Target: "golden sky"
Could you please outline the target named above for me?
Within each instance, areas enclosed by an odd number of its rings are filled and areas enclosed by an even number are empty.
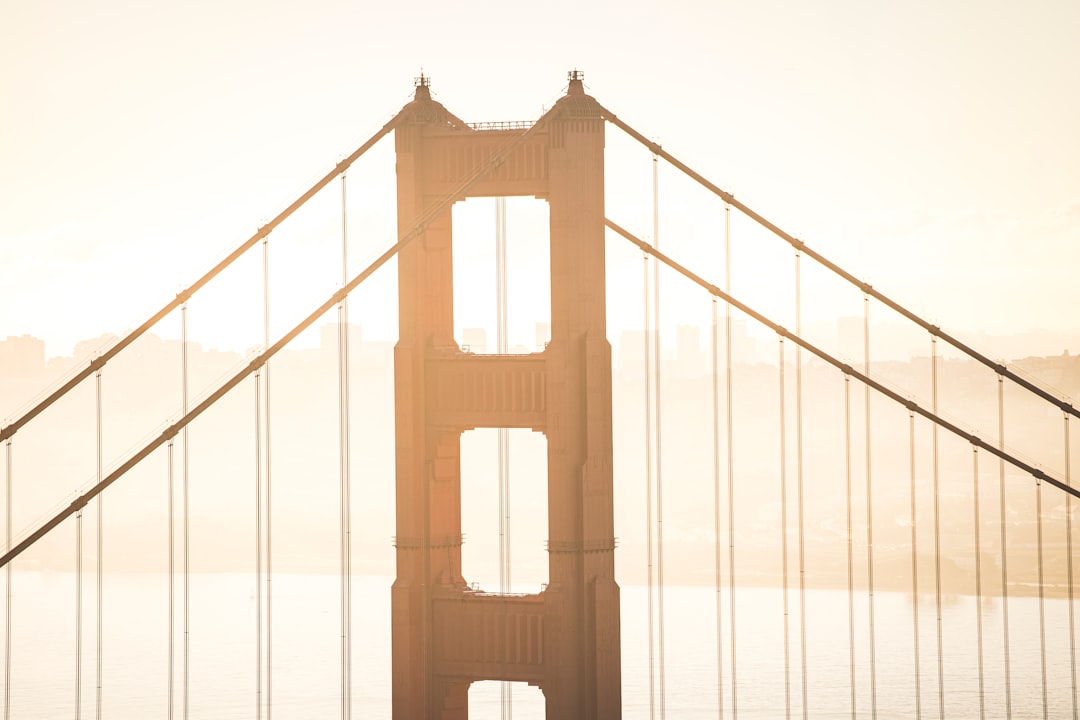
[[[1080,335],[1075,269],[1080,262],[1080,8],[1076,2],[702,2],[546,2],[528,10],[517,3],[163,2],[53,0],[3,4],[0,19],[0,336],[28,333],[47,338],[50,354],[68,351],[76,340],[124,329],[142,319],[277,212],[406,103],[420,68],[432,77],[435,96],[465,120],[534,119],[562,93],[569,68],[584,69],[587,89],[612,111],[773,221],[905,303],[955,332],[1013,332],[1039,327]],[[715,268],[719,206],[666,169],[661,172],[661,239],[678,256]],[[355,265],[392,243],[392,159],[387,146],[350,175],[350,243]],[[317,304],[340,274],[333,265],[339,191],[335,189],[310,227],[327,235],[325,248],[301,231],[293,260],[277,263],[272,286],[291,284],[285,270],[310,277],[311,293],[275,313],[284,323]],[[651,160],[610,129],[608,164],[621,172],[608,187],[609,216],[645,236],[651,232]],[[612,310],[612,339],[640,318],[640,255],[620,247],[609,256],[615,292],[638,293],[626,316]],[[775,280],[736,266],[733,288],[765,288],[760,303],[784,294],[792,270],[785,264]],[[242,348],[258,340],[215,326],[207,310],[205,324],[192,333],[208,345]],[[705,316],[707,299],[673,290],[669,304],[694,303],[688,323]],[[356,311],[371,336],[393,337],[394,323]],[[532,299],[511,300],[511,318],[544,319]],[[494,232],[486,206],[454,211],[476,216],[480,234]],[[736,242],[766,243],[736,221]],[[855,314],[857,300],[820,313]],[[257,297],[238,303],[256,314]],[[758,250],[736,250],[737,264]]]

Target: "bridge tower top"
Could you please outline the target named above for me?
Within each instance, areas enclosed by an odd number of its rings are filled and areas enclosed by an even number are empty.
[[[585,95],[583,82],[584,78],[584,72],[576,69],[569,71],[568,76],[569,83],[567,93],[569,95]]]

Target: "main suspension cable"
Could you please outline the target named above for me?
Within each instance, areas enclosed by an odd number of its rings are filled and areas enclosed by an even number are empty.
[[[238,385],[328,312],[340,301],[423,233],[428,224],[450,207],[456,198],[462,196],[480,179],[547,124],[551,117],[561,112],[561,106],[548,111],[535,123],[494,152],[451,192],[433,201],[416,219],[413,225],[380,255],[282,336],[272,345],[257,354],[254,358],[215,388],[191,410],[137,450],[100,482],[93,486],[24,537],[0,556],[0,567],[4,567],[116,481]]]
[[[1008,602],[1007,519],[1007,507],[1005,481],[1005,460],[999,457],[999,484],[1001,571],[1002,597],[1004,669],[1006,717],[1012,718],[1012,711]],[[1004,394],[1003,375],[997,374],[998,395],[998,448],[1004,452],[1005,445],[1004,422]]]
[[[1022,471],[1076,497],[1080,497],[1080,490],[1069,485],[976,435],[965,431],[955,424],[908,399],[863,372],[857,370],[790,331],[777,324],[716,286],[706,281],[663,253],[655,249],[608,219],[604,219],[606,226],[615,231],[647,254],[653,255],[661,262],[775,333],[785,336],[818,358],[857,379],[867,387],[896,403],[910,409],[955,435],[1007,462]],[[8,556],[0,557],[0,566],[7,561]]]
[[[916,476],[915,427],[915,412],[909,409],[909,448],[911,547],[913,635],[915,701],[915,718],[921,718],[921,672],[919,636],[918,556],[917,531]]]
[[[1080,418],[1080,409],[1073,407],[1069,401],[1058,398],[1010,370],[1002,363],[995,362],[924,319],[853,275],[765,218],[737,199],[730,193],[723,190],[626,123],[609,110],[601,106],[601,113],[603,117],[653,153],[661,157],[727,204],[732,205],[753,221],[796,249],[801,251],[824,267],[905,318],[945,341],[968,356],[1057,407],[1067,414]]]
[[[339,162],[310,188],[272,219],[261,227],[249,238],[152,316],[103,352],[61,386],[17,419],[0,429],[0,442],[15,434],[18,430],[105,364],[169,314],[243,255],[261,239],[267,236],[278,226],[394,129],[401,120],[404,110],[399,112],[350,155]]]

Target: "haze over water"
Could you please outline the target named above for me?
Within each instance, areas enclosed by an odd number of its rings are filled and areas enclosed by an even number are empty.
[[[275,576],[273,716],[300,719],[335,715],[340,703],[338,584],[333,576]],[[192,575],[190,718],[222,719],[251,717],[254,711],[254,576],[241,574]],[[168,660],[166,640],[167,580],[163,575],[110,573],[106,577],[106,645],[104,649],[104,716],[120,720],[164,716]],[[17,718],[45,719],[73,715],[72,574],[17,572],[16,593],[41,599],[33,604],[20,604],[15,632],[12,713]],[[670,605],[679,609],[667,617],[666,710],[669,716],[697,720],[716,717],[715,593],[709,588],[673,586],[666,589]],[[738,587],[735,598],[740,630],[737,640],[738,711],[741,717],[766,719],[784,716],[784,664],[781,597],[778,590]],[[808,591],[808,708],[813,718],[850,718],[847,592]],[[389,623],[389,577],[354,577],[353,716],[380,718],[390,717]],[[915,714],[910,596],[887,592],[876,595],[877,703],[880,718],[908,718]],[[947,717],[979,718],[977,663],[973,641],[976,607],[970,596],[948,600],[943,617]],[[1010,600],[1012,698],[1014,717],[1041,716],[1037,605],[1031,597]],[[647,637],[644,631],[646,588],[623,586],[623,716],[629,720],[648,718]],[[987,717],[1004,716],[1000,602],[988,599],[983,605]],[[938,694],[933,600],[924,597],[921,604],[921,682],[923,715],[936,717]],[[1050,718],[1071,714],[1068,653],[1060,632],[1049,637]],[[861,718],[870,712],[870,672],[864,596],[856,596],[856,656],[857,710]],[[471,690],[470,718],[487,720],[499,717],[498,683],[482,683]],[[523,720],[543,718],[542,696],[533,688],[514,683],[514,716]],[[793,615],[790,635],[792,712],[801,717],[798,623]],[[87,637],[91,650],[84,666],[84,715],[93,712],[93,640]],[[730,640],[724,627],[724,697],[730,714]],[[1047,603],[1047,617],[1062,623],[1064,600]]]

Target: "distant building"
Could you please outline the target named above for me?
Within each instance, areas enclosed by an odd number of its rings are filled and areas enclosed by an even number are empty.
[[[733,365],[749,365],[759,362],[758,349],[759,341],[749,335],[745,319],[732,317],[731,326],[731,356]],[[726,362],[726,319],[718,316],[716,347],[718,367],[722,370]],[[712,332],[708,327],[708,338],[701,347],[700,353],[702,369],[699,374],[711,373],[712,351],[709,345]]]
[[[487,331],[483,328],[462,328],[462,350],[480,354],[488,353]]]
[[[8,336],[5,341],[0,341],[0,372],[10,375],[22,375],[36,373],[44,369],[45,359],[45,344],[43,340],[27,335],[20,336]]]
[[[551,326],[550,322],[538,322],[535,324],[536,342],[536,351],[542,351],[550,340],[551,334]]]
[[[320,350],[327,352],[336,352],[338,345],[338,327],[337,323],[328,323],[320,326]],[[359,345],[362,339],[362,326],[349,323],[347,327],[348,340],[350,348]]]
[[[630,379],[644,378],[644,358],[643,354],[644,334],[642,330],[626,330],[621,334],[616,348],[613,353],[618,359],[617,365],[613,357],[613,368],[617,375]]]
[[[746,320],[741,318],[733,318],[732,325],[732,355],[734,364],[754,364],[759,361],[758,352],[758,341],[751,337],[748,332]]]
[[[678,376],[685,378],[696,378],[702,376],[704,371],[704,357],[702,351],[700,339],[700,328],[692,325],[677,325],[676,330],[676,363]]]

